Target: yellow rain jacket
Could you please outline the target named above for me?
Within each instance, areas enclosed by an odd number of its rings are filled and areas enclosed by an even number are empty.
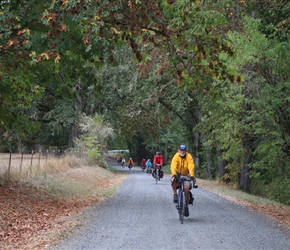
[[[194,176],[194,163],[192,155],[187,152],[186,153],[185,157],[181,157],[179,153],[180,152],[177,152],[172,159],[171,164],[171,174],[174,175],[183,175],[190,176],[190,177]]]

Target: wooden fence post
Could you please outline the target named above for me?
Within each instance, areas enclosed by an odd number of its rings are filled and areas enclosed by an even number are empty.
[[[20,170],[20,174],[22,171],[23,157],[24,152],[23,151],[22,149],[21,153],[21,157]]]
[[[38,167],[40,167],[40,160],[41,154],[41,150],[39,150],[39,156],[38,163]]]
[[[33,163],[33,157],[34,151],[32,149],[31,156],[31,167]]]
[[[32,149],[31,158],[31,162],[30,171],[32,174],[32,170],[33,158],[34,151]]]
[[[9,159],[8,172],[8,181],[10,181],[10,176],[11,166],[11,162],[12,152],[10,151]]]

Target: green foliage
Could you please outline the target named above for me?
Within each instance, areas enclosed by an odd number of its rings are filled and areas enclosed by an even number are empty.
[[[100,161],[101,159],[101,155],[98,149],[99,148],[91,148],[93,149],[89,149],[88,152],[87,151],[89,161],[95,163]]]
[[[254,179],[253,178],[252,185],[252,194],[257,195],[264,197],[268,199],[274,200],[281,203],[286,205],[290,205],[290,191],[289,193],[290,182],[289,178],[285,177],[287,178],[275,178],[269,183],[265,183],[265,181]]]
[[[56,134],[57,135],[62,128],[67,129],[74,125],[78,119],[80,115],[79,112],[74,110],[72,101],[68,99],[67,100],[63,99],[65,100],[56,100],[54,104],[54,108],[52,109],[44,115],[43,119],[49,121],[49,125],[52,129],[52,134]]]
[[[162,167],[162,171],[167,174],[171,174],[170,165],[171,164],[167,164]]]
[[[284,179],[279,178],[275,178],[272,183],[267,187],[269,187],[268,192],[269,190],[269,194],[268,197],[286,205],[290,205],[290,179],[288,178],[282,178]]]
[[[82,150],[88,152],[88,156],[91,161],[97,161],[102,160],[101,156],[102,156],[104,152],[107,148],[107,142],[109,138],[114,136],[113,129],[103,120],[102,116],[97,114],[93,117],[82,115],[79,125],[81,129],[82,134],[79,139],[78,137],[75,141],[76,146]]]
[[[243,132],[244,131],[256,137],[256,145],[254,153],[254,160],[251,164],[251,170],[250,175],[253,181],[257,180],[266,184],[271,183],[275,176],[283,177],[289,168],[288,160],[289,158],[289,119],[287,118],[289,113],[289,103],[287,97],[289,94],[289,83],[287,80],[289,77],[289,63],[284,62],[289,56],[289,51],[284,50],[289,47],[289,43],[281,42],[267,39],[264,35],[259,32],[259,20],[253,20],[250,18],[245,18],[245,34],[230,34],[231,41],[237,44],[237,55],[239,55],[238,60],[234,60],[240,65],[247,65],[251,71],[244,71],[245,86],[247,93],[246,103],[252,107],[245,113],[244,122]],[[255,189],[254,185],[251,186]]]
[[[238,158],[238,160],[233,160],[228,164],[227,164],[226,168],[226,172],[222,178],[222,180],[223,182],[231,184],[235,189],[236,187],[237,189],[240,178],[241,167],[242,161],[241,163],[241,158]]]
[[[290,3],[286,0],[280,1],[250,1],[249,7],[255,10],[257,16],[261,19],[260,30],[269,37],[272,38],[278,39],[281,41],[285,41],[289,40],[289,34],[290,28],[289,23],[289,19]]]

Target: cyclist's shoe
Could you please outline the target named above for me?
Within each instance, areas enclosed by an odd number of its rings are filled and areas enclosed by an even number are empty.
[[[190,198],[189,200],[189,204],[192,205],[193,205],[194,198]]]
[[[178,203],[178,198],[177,194],[174,194],[173,201],[173,203]]]
[[[184,216],[187,217],[189,216],[189,210],[187,206],[185,209]]]
[[[193,205],[194,198],[191,192],[189,190],[189,204]]]

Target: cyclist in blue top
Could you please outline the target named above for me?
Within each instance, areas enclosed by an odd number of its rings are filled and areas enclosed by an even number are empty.
[[[146,173],[150,173],[152,165],[152,163],[149,158],[146,162]]]

